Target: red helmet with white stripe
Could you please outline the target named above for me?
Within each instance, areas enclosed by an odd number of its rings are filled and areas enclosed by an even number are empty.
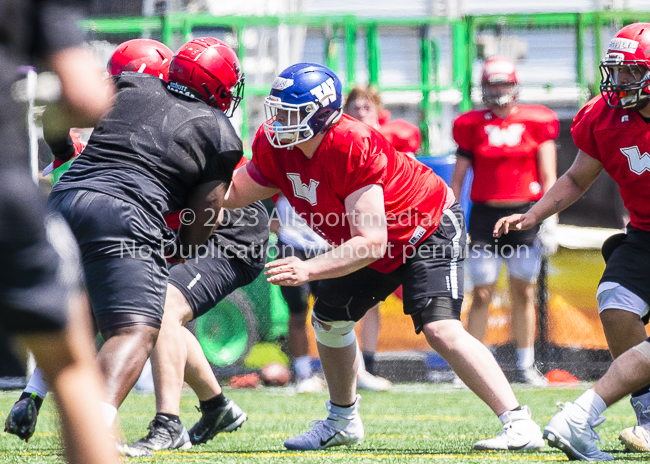
[[[128,71],[144,73],[153,75],[167,81],[168,77],[168,71],[173,53],[167,46],[160,42],[150,39],[134,39],[125,42],[119,45],[111,57],[107,65],[107,70],[110,76],[115,76],[124,71]]]
[[[481,80],[483,99],[484,103],[488,106],[495,106],[502,107],[516,102],[519,92],[517,75],[515,66],[513,62],[505,58],[495,57],[486,61],[483,68]]]
[[[621,108],[639,109],[647,104],[650,100],[650,23],[634,23],[623,28],[613,37],[608,46],[606,56],[600,61],[601,81],[600,88],[602,96],[610,107]]]

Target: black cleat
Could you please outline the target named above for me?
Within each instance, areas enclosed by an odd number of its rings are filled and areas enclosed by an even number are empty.
[[[157,415],[148,426],[149,432],[147,436],[129,445],[128,448],[135,450],[150,450],[155,451],[169,449],[180,449],[185,450],[191,448],[192,444],[190,441],[188,433],[185,427],[182,423],[173,421]]]
[[[224,406],[210,410],[202,410],[196,407],[203,415],[196,424],[190,429],[189,433],[190,439],[193,445],[202,444],[214,438],[215,435],[222,432],[232,432],[241,426],[247,419],[246,413],[232,400],[226,398],[226,403]]]
[[[27,443],[34,433],[38,416],[38,409],[35,402],[36,392],[33,392],[29,397],[21,399],[14,404],[5,422],[5,432],[14,434]]]

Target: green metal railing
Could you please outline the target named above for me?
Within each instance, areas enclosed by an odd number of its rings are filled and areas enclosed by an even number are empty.
[[[581,91],[580,104],[585,102],[590,92],[594,94],[598,92],[599,76],[598,64],[603,54],[603,28],[611,24],[622,25],[636,21],[650,21],[650,11],[599,11],[584,13],[554,13],[468,16],[460,19],[434,17],[422,18],[361,18],[349,15],[332,15],[328,16],[299,14],[283,16],[257,16],[253,17],[227,16],[218,17],[203,13],[199,14],[174,13],[159,17],[131,17],[92,19],[82,22],[85,30],[99,34],[159,35],[168,46],[173,46],[174,37],[179,35],[183,42],[190,40],[195,28],[224,28],[231,31],[237,38],[239,56],[242,61],[246,52],[242,35],[247,28],[289,26],[315,28],[323,30],[325,63],[337,73],[339,65],[339,42],[343,42],[345,69],[344,92],[355,86],[357,75],[357,38],[363,30],[366,38],[366,57],[369,84],[375,86],[381,91],[416,91],[422,94],[420,106],[423,141],[422,153],[429,154],[429,124],[441,115],[442,105],[437,97],[443,91],[454,89],[459,91],[462,97],[458,107],[461,112],[471,109],[472,65],[476,58],[476,32],[499,28],[508,30],[556,28],[575,31],[575,45],[576,84]],[[419,34],[420,83],[386,87],[380,84],[381,62],[380,36],[382,27],[397,27],[418,28]],[[450,60],[451,82],[446,85],[441,84],[439,71],[441,63],[440,46],[429,30],[433,26],[448,26],[452,45]],[[586,70],[585,41],[590,31],[593,39],[594,80],[588,83]],[[268,94],[269,86],[246,85],[246,95],[260,96]],[[242,128],[242,139],[249,139],[246,102],[242,103],[244,118]]]

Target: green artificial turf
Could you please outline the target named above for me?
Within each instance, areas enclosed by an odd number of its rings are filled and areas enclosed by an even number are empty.
[[[350,448],[332,448],[326,451],[300,452],[285,450],[282,444],[285,439],[305,431],[310,420],[325,418],[326,394],[298,395],[289,388],[263,388],[256,390],[239,390],[225,389],[225,394],[237,402],[250,415],[243,427],[233,433],[220,435],[208,443],[186,451],[158,452],[152,457],[128,460],[133,462],[178,463],[359,463],[373,462],[390,463],[411,463],[432,462],[449,464],[483,462],[496,463],[564,461],[567,456],[550,447],[536,453],[478,452],[473,450],[473,442],[494,435],[500,430],[500,423],[485,404],[470,392],[453,390],[449,385],[399,384],[390,393],[362,392],[361,412],[367,436],[361,446]],[[40,415],[35,436],[27,444],[8,434],[0,434],[0,463],[49,463],[62,462],[56,413],[53,401],[47,400]],[[618,432],[636,423],[627,398],[606,411],[607,421],[597,429],[603,441],[600,448],[613,454],[618,462],[650,461],[650,454],[625,454],[618,440]],[[543,427],[557,410],[556,401],[573,401],[587,386],[583,385],[577,389],[541,389],[515,388],[519,402],[530,405],[535,420]],[[145,435],[147,425],[154,415],[154,399],[152,394],[132,393],[120,410],[119,416],[126,441],[131,442]],[[186,391],[182,399],[181,418],[189,430],[200,415],[194,407],[198,404],[192,392]],[[0,397],[0,414],[5,418],[20,392],[1,392]]]

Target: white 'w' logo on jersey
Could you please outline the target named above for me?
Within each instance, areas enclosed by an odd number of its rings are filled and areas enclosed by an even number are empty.
[[[309,91],[313,95],[325,106],[336,100],[336,91],[333,79],[329,77],[327,80]]]
[[[640,175],[647,170],[650,171],[650,155],[645,151],[642,155],[637,145],[632,147],[622,148],[620,150],[628,159],[629,166],[631,171],[638,175]]]
[[[488,137],[490,145],[497,147],[505,145],[511,147],[518,146],[521,142],[522,134],[525,128],[523,124],[513,124],[503,130],[499,126],[486,125],[484,129]]]
[[[307,201],[313,206],[317,204],[316,192],[316,188],[319,183],[318,181],[311,179],[310,180],[309,186],[303,183],[302,182],[299,174],[295,173],[287,173],[287,176],[292,183],[294,195]]]

